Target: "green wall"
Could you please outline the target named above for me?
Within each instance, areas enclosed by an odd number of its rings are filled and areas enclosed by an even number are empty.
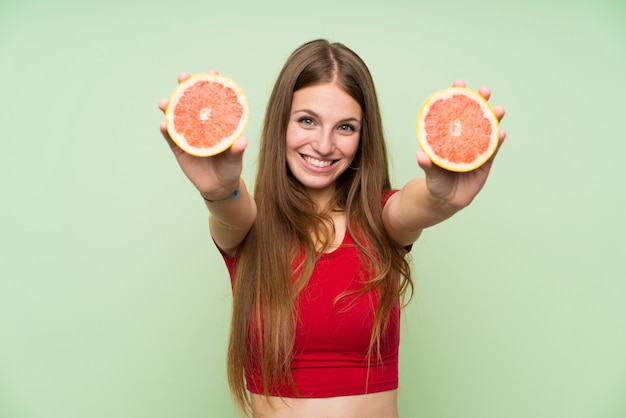
[[[208,235],[205,206],[176,165],[157,128],[162,117],[156,102],[171,93],[179,71],[199,72],[215,68],[238,81],[247,93],[252,112],[247,134],[250,140],[243,177],[252,183],[259,130],[271,85],[289,52],[303,42],[320,36],[346,43],[364,57],[376,80],[393,162],[393,179],[397,186],[421,173],[415,162],[414,117],[425,96],[461,77],[473,88],[486,84],[493,89],[492,103],[504,105],[508,112],[502,126],[509,132],[486,187],[472,206],[452,219],[425,232],[413,251],[418,290],[406,314],[402,332],[400,408],[402,418],[616,418],[626,416],[626,352],[625,185],[626,5],[622,0],[570,1],[408,1],[319,0],[311,3],[280,0],[262,2],[130,0],[88,1],[1,0],[0,7],[0,255],[0,417],[5,418],[108,418],[235,417],[226,386],[224,362],[230,300],[227,272]]]

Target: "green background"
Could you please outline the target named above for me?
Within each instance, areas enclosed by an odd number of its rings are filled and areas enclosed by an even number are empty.
[[[622,0],[568,1],[383,1],[179,1],[146,0],[72,1],[1,0],[0,7],[0,219],[0,418],[84,418],[235,417],[225,381],[225,352],[231,295],[225,268],[207,233],[206,209],[197,193],[179,170],[157,128],[162,117],[156,102],[172,93],[178,73],[216,69],[238,81],[250,99],[251,113],[244,177],[252,184],[259,129],[271,86],[289,52],[304,42],[320,36],[349,45],[366,60],[376,81],[392,158],[392,175],[396,186],[421,173],[415,162],[414,117],[425,96],[461,77],[473,88],[486,84],[493,89],[492,103],[504,105],[508,112],[501,126],[509,133],[485,189],[470,207],[447,222],[427,230],[413,249],[417,294],[403,317],[399,403],[402,418],[626,418],[626,348],[625,189],[626,5]]]

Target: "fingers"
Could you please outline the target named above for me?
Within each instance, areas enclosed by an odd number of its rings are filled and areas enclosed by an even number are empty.
[[[167,108],[169,101],[169,99],[167,98],[162,98],[158,103],[158,107],[161,111],[165,112],[165,111]]]
[[[225,158],[232,163],[241,163],[243,156],[243,154],[248,144],[247,138],[245,136],[241,136],[227,149],[222,153]]]
[[[173,145],[174,144],[172,139],[167,130],[166,123],[165,121],[161,121],[160,126],[160,131],[162,135],[170,145]]]
[[[248,142],[246,136],[242,136],[236,140],[230,148],[230,152],[236,155],[241,154],[244,152],[247,146]]]
[[[488,101],[491,95],[491,90],[486,86],[482,86],[476,91]],[[459,79],[455,81],[452,84],[453,87],[466,87],[466,83],[463,80]]]
[[[163,98],[159,100],[158,104],[158,108],[163,112],[166,110],[169,102],[169,98]],[[182,72],[178,74],[177,80],[179,84],[186,80],[187,79],[191,76],[188,72]]]
[[[495,114],[499,121],[504,117],[505,113],[505,109],[501,106],[495,106],[493,109]]]
[[[191,74],[187,72],[182,72],[177,75],[177,80],[179,84],[183,82],[190,77],[191,77]],[[164,98],[159,101],[158,106],[160,110],[164,112],[166,110],[168,103],[168,99]],[[220,73],[217,70],[211,69],[206,72],[209,74],[216,74]]]
[[[489,100],[492,93],[489,87],[485,86],[481,86],[477,91],[481,96],[485,98],[485,100]],[[506,113],[504,107],[500,106],[494,106],[493,109],[495,114],[499,121],[501,121]],[[466,87],[466,83],[460,79],[453,82],[452,87]]]
[[[187,79],[191,76],[191,74],[187,72],[180,72],[177,79],[179,84],[186,80]]]
[[[178,76],[178,83],[180,84],[191,76],[191,74],[187,72],[181,72]],[[211,69],[206,72],[209,74],[216,74],[220,73],[218,71],[214,69]]]
[[[488,100],[491,94],[491,92],[489,88],[485,86],[481,86],[478,90],[478,93],[482,96],[487,100]],[[466,84],[463,80],[459,79],[455,81],[452,84],[453,87],[466,87]]]
[[[175,154],[178,152],[182,152],[179,147],[175,143],[172,139],[167,130],[165,121],[160,122],[160,131],[164,139],[165,139],[169,146]]]
[[[416,155],[416,159],[418,164],[422,169],[426,173],[434,167],[434,164],[430,158],[421,150],[419,150]]]
[[[488,87],[484,86],[482,86],[478,89],[478,93],[482,96],[488,101],[491,95],[491,91]]]

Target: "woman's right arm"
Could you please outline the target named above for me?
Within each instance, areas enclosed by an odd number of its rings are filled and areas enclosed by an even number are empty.
[[[245,238],[256,218],[256,204],[253,197],[248,191],[244,182],[241,178],[243,154],[247,145],[246,137],[241,137],[228,149],[224,152],[211,157],[197,157],[186,153],[173,142],[166,129],[165,121],[162,121],[160,127],[161,133],[168,143],[179,165],[187,177],[201,194],[210,212],[209,223],[212,236],[219,248],[228,255],[233,256],[237,247]],[[162,99],[159,103],[159,107],[163,112],[167,107],[169,99]],[[189,77],[189,73],[181,73],[178,77],[179,83]],[[238,190],[237,194],[233,193]]]

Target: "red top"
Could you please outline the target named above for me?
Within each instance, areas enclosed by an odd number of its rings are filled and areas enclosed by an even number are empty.
[[[363,294],[350,294],[337,299],[341,294],[364,288],[360,273],[359,251],[350,235],[347,231],[341,246],[331,253],[323,254],[317,263],[308,284],[296,300],[298,317],[295,340],[295,350],[292,363],[292,373],[299,397],[316,398],[355,395],[398,389],[398,358],[400,335],[400,314],[399,303],[393,308],[387,329],[381,339],[380,362],[376,356],[375,349],[368,366],[367,355],[372,331],[375,308],[378,300],[376,290]],[[263,394],[260,370],[246,370],[247,389],[252,393]],[[272,396],[297,397],[287,385],[271,393]],[[232,280],[237,258],[229,258],[222,253]]]

